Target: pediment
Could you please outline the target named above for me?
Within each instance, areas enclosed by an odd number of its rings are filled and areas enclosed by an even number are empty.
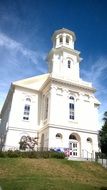
[[[50,75],[49,73],[41,75],[33,77],[32,77],[17,81],[13,82],[13,85],[21,87],[23,87],[35,90],[40,90],[40,89],[45,82],[47,79],[48,81],[48,79]]]

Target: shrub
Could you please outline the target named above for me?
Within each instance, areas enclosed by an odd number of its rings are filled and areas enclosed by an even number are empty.
[[[64,159],[65,158],[65,154],[60,152],[51,152],[51,158]]]
[[[2,151],[0,151],[0,157],[4,157],[2,158],[7,157],[7,153]]]
[[[20,157],[20,151],[16,150],[15,151],[9,150],[6,152],[4,153],[7,154],[7,157],[12,158]]]
[[[14,158],[20,157],[25,158],[37,158],[35,159],[40,158],[45,158],[43,159],[52,158],[63,159],[65,158],[65,154],[63,153],[51,151],[21,151],[17,150],[13,151],[11,150],[10,150],[3,152],[4,151],[0,151],[0,157],[4,157],[5,159],[5,157]]]
[[[107,155],[105,154],[100,152],[96,152],[95,154],[95,158],[97,162],[98,158],[103,159],[107,159]]]

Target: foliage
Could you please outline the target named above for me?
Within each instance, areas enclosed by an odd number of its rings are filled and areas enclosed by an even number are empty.
[[[22,137],[19,143],[20,145],[20,150],[29,150],[27,149],[32,150],[34,150],[36,144],[37,145],[38,144],[37,140],[38,138],[37,137],[23,136]]]
[[[107,156],[107,111],[106,113],[105,111],[103,120],[104,122],[104,126],[103,124],[102,128],[99,133],[99,137],[100,145],[99,143],[101,150],[101,152],[106,154]]]
[[[20,150],[26,150],[26,145],[25,141],[21,141],[19,142],[20,146]]]
[[[18,157],[27,158],[46,158],[44,159],[51,158],[63,159],[65,158],[65,154],[63,153],[58,152],[44,151],[23,151],[23,152],[18,150],[14,151],[10,150],[8,151],[4,151],[6,152],[0,151],[0,157],[2,157],[7,158],[5,157],[14,158]]]
[[[12,158],[20,157],[20,151],[16,150],[16,151],[9,150],[7,151],[3,152],[5,151],[0,151],[0,157],[7,158],[7,157]]]
[[[96,162],[99,158],[102,159],[107,159],[107,155],[103,153],[99,152],[96,152],[95,154],[95,158]]]
[[[65,158],[65,154],[61,152],[51,152],[51,156],[52,158],[63,159]]]

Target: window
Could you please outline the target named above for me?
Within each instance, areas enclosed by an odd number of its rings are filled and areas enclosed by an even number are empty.
[[[92,140],[89,136],[87,139],[87,142],[92,143]]]
[[[24,112],[23,119],[25,120],[29,120],[30,109],[30,105],[27,105],[27,103],[24,107]]]
[[[74,97],[70,96],[69,99],[69,118],[70,120],[74,120],[75,119],[74,112]]]
[[[28,96],[25,100],[24,110],[23,115],[23,120],[29,121],[27,120],[29,120],[30,110],[30,108],[31,100]]]
[[[69,139],[77,140],[78,139],[74,136],[76,135],[71,134],[69,137]]]
[[[69,69],[73,66],[73,62],[72,58],[68,58],[67,61],[67,68]]]
[[[59,39],[60,43],[64,42],[63,41],[63,39],[61,35]]]
[[[69,44],[69,36],[66,36],[66,43]]]
[[[28,96],[26,99],[26,101],[31,102],[31,100]]]
[[[71,68],[71,62],[72,61],[68,60],[68,68]]]
[[[62,139],[62,134],[61,133],[57,133],[56,136],[56,138]]]
[[[77,143],[73,143],[73,148],[77,148]]]

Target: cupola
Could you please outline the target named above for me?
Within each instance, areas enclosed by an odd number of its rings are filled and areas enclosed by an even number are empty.
[[[64,29],[60,29],[56,31],[55,31],[52,37],[53,44],[53,48],[58,48],[62,46],[62,47],[66,47],[72,49],[74,49],[74,43],[76,39],[75,33],[67,29],[63,28]]]
[[[53,46],[49,53],[47,57],[48,65],[48,69],[49,73],[51,73],[53,77],[63,79],[63,80],[78,81],[79,79],[79,64],[81,60],[80,53],[80,52],[74,49],[74,44],[76,39],[75,34],[75,33],[67,29],[63,28],[64,29],[60,29],[54,32],[52,36]]]

